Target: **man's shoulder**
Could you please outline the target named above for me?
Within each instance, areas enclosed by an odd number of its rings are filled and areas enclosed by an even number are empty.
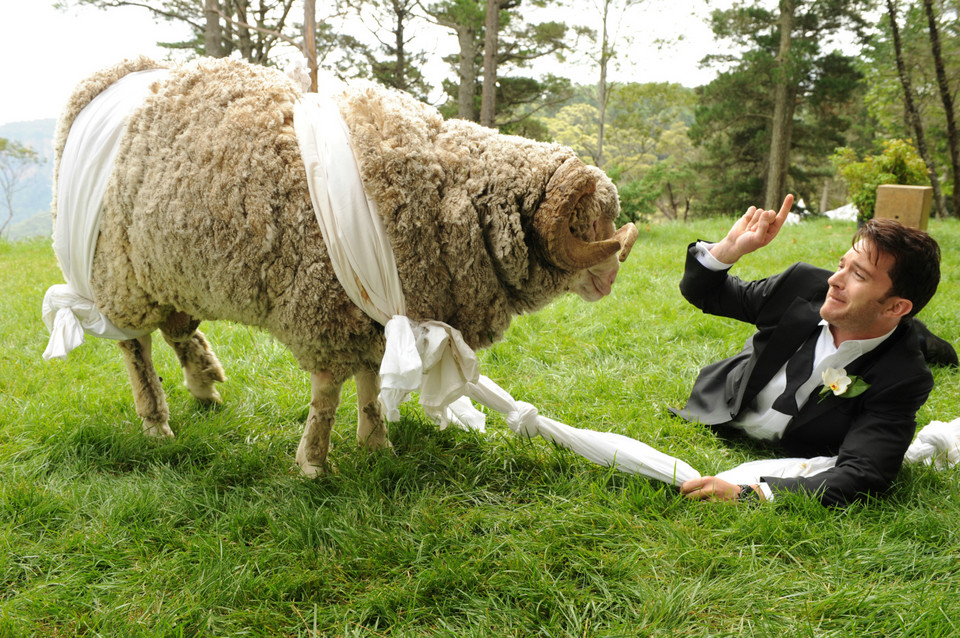
[[[780,292],[790,299],[802,298],[808,301],[824,297],[829,286],[827,281],[833,273],[829,271],[804,262],[796,262],[782,272],[767,279],[771,286],[771,290],[775,290]]]
[[[932,377],[925,359],[922,342],[924,337],[921,329],[922,323],[918,327],[918,322],[911,318],[904,320],[892,337],[894,337],[893,345],[895,349],[903,353],[905,357],[909,357],[912,367],[922,371]]]
[[[908,383],[928,393],[933,387],[933,376],[925,360],[916,326],[912,320],[906,320],[897,329],[877,350],[873,367],[873,375],[878,381],[882,380],[884,384],[897,384]]]
[[[783,275],[789,277],[805,279],[820,285],[826,286],[829,278],[833,275],[832,271],[818,267],[808,263],[802,262],[796,262],[784,271]]]

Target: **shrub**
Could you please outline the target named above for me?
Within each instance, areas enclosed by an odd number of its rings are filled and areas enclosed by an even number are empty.
[[[878,155],[867,156],[862,161],[858,161],[853,150],[846,147],[836,149],[831,159],[832,163],[847,187],[853,202],[858,210],[858,221],[862,222],[874,217],[877,187],[882,184],[929,185],[929,179],[925,165],[910,141],[899,139],[884,141],[882,152]]]

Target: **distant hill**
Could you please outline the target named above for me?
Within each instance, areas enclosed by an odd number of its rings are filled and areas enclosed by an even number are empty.
[[[44,119],[26,122],[17,122],[0,125],[0,136],[9,140],[16,141],[35,150],[43,161],[25,182],[24,188],[16,193],[13,200],[14,213],[8,238],[13,239],[51,233],[50,208],[52,197],[52,170],[54,136],[56,124],[56,119]],[[0,208],[0,214],[5,216],[7,212],[4,208]]]

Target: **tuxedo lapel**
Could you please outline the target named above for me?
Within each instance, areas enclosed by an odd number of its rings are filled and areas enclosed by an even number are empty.
[[[778,324],[770,330],[763,341],[765,345],[758,353],[757,362],[748,381],[744,397],[745,402],[750,400],[759,393],[797,350],[818,325],[821,319],[819,312],[821,302],[812,303],[799,298],[791,304]]]

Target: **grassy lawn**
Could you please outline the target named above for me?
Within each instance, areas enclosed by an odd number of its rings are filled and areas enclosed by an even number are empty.
[[[161,341],[154,355],[169,398],[175,441],[143,439],[117,345],[92,338],[65,361],[43,362],[47,334],[39,316],[43,291],[62,279],[47,240],[0,245],[0,638],[27,636],[792,636],[944,636],[960,634],[960,471],[906,466],[887,498],[832,510],[800,497],[785,497],[763,507],[688,502],[664,484],[600,467],[542,441],[515,438],[498,415],[490,415],[487,434],[435,429],[412,401],[391,429],[395,455],[367,455],[356,448],[354,388],[346,385],[331,453],[338,472],[310,482],[297,475],[292,462],[309,402],[309,381],[283,346],[261,331],[220,322],[202,326],[227,371],[223,406],[202,410],[185,391],[175,357]],[[699,237],[719,240],[731,219],[644,227],[611,297],[592,305],[567,295],[536,315],[518,318],[502,342],[481,354],[481,370],[518,398],[566,424],[627,434],[685,460],[705,474],[769,455],[759,447],[719,440],[707,429],[671,418],[665,408],[683,403],[700,366],[739,350],[751,327],[703,315],[685,303],[677,290],[686,244]],[[736,266],[741,277],[762,277],[801,259],[831,269],[850,243],[852,223],[813,221],[786,228],[773,245]],[[929,226],[944,251],[941,291],[920,317],[940,336],[960,346],[960,221],[934,221]],[[960,372],[935,370],[936,388],[919,415],[920,424],[960,417]]]

